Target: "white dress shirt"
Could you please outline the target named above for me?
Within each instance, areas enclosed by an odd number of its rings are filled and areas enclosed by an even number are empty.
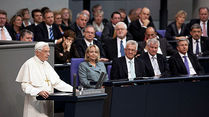
[[[193,67],[193,65],[192,65],[187,53],[184,55],[180,53],[178,54],[181,56],[183,63],[184,61],[184,56],[187,56],[187,58],[189,65],[190,75],[192,75],[196,74],[196,72]]]
[[[93,41],[90,42],[88,41],[84,38],[84,40],[88,48],[90,45],[93,45]]]
[[[157,76],[161,75],[160,69],[158,63],[157,59],[157,55],[153,56],[149,54],[149,51],[148,54],[152,65],[155,76]]]
[[[128,78],[129,80],[133,80],[134,78],[131,77],[131,73],[130,62],[128,61],[132,61],[132,65],[134,66],[134,74],[135,72],[135,67],[134,58],[131,60],[129,59],[125,56],[127,66],[128,74]],[[136,74],[135,75],[136,77]]]
[[[12,40],[12,39],[8,31],[4,25],[3,29],[6,37],[6,40]],[[0,40],[2,40],[1,36],[1,32],[2,28],[0,28]]]
[[[196,40],[192,38],[193,49],[193,53],[196,54],[196,48],[197,44]],[[199,50],[200,54],[202,52],[201,49],[200,39],[198,39]]]
[[[121,39],[117,37],[117,45],[118,57],[122,57],[121,56],[120,48],[121,40],[123,40],[123,45],[125,50],[126,44],[126,37],[123,39]]]

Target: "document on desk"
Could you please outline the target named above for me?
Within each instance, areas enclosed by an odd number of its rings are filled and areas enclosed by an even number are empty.
[[[58,93],[53,93],[49,95],[51,96],[72,96],[73,93],[71,92],[56,92]]]

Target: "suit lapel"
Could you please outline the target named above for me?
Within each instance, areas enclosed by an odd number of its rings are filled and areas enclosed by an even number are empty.
[[[122,57],[122,62],[121,60],[122,68],[122,69],[126,76],[127,75],[128,77],[128,70],[125,57]]]
[[[44,33],[42,34],[47,34],[46,36],[49,40],[49,36],[47,35],[49,35],[48,32],[47,28],[45,23],[43,21],[43,29]]]
[[[180,65],[184,66],[179,68],[183,68],[182,69],[186,74],[187,72],[187,70],[185,66],[184,62],[179,54],[179,52],[176,57],[177,62],[178,60],[179,65]]]
[[[161,74],[162,74],[164,70],[163,71],[164,67],[164,64],[162,59],[157,53],[157,58],[158,64]]]
[[[145,53],[145,63],[147,68],[150,73],[154,75],[154,71],[149,57],[148,53]]]

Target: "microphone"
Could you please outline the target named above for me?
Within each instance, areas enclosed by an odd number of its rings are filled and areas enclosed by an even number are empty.
[[[73,96],[76,96],[76,81],[77,75],[75,74],[73,74]]]

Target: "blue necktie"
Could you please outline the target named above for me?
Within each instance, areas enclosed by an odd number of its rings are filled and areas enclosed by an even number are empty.
[[[200,41],[196,40],[196,55],[199,55],[199,42]]]
[[[120,50],[121,56],[125,56],[124,50],[123,41],[121,40],[120,46]]]
[[[184,63],[187,70],[188,76],[190,74],[189,63],[187,57],[188,56],[183,56],[184,60]]]
[[[52,28],[53,27],[49,28],[50,32],[50,38],[48,39],[53,40],[54,40],[54,37]]]

